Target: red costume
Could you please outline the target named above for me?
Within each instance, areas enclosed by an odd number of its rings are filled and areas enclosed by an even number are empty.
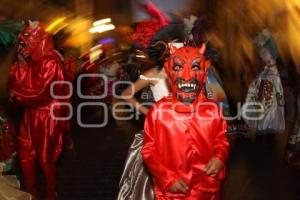
[[[65,117],[66,113],[65,106],[61,105],[62,102],[69,102],[69,99],[55,99],[50,92],[51,84],[55,81],[62,81],[66,80],[61,56],[54,50],[51,37],[38,22],[30,22],[21,32],[18,37],[19,41],[17,52],[19,60],[12,66],[10,74],[10,86],[11,98],[22,105],[24,109],[18,140],[18,147],[21,165],[23,170],[25,190],[36,197],[36,174],[35,163],[39,164],[46,179],[47,191],[47,198],[52,200],[56,198],[56,169],[55,164],[60,154],[62,148],[63,134],[69,126],[69,121],[58,120],[51,115],[51,108],[55,117]],[[58,82],[53,88],[53,93],[57,96],[62,96],[69,93],[67,86]]]
[[[165,69],[169,77],[172,93],[169,97],[164,98],[154,105],[147,114],[144,131],[145,131],[143,148],[142,153],[144,161],[154,177],[154,187],[156,199],[161,200],[172,200],[176,199],[181,200],[212,200],[219,199],[220,182],[224,177],[224,168],[214,176],[210,176],[205,173],[205,167],[212,158],[216,158],[224,164],[227,158],[229,145],[225,135],[226,127],[226,122],[223,118],[220,110],[216,103],[206,98],[203,91],[203,87],[207,75],[208,61],[205,61],[203,54],[205,50],[205,45],[201,49],[188,47],[184,47],[174,51],[173,53],[165,64]],[[189,189],[186,193],[172,193],[169,189],[171,185],[175,183],[180,178],[187,184]]]
[[[140,8],[141,7],[147,11],[153,18],[154,19],[144,20],[139,22],[136,27],[134,32],[131,37],[132,40],[143,48],[147,48],[153,37],[161,28],[170,24],[170,19],[157,7],[153,4],[151,0],[147,0],[147,1],[146,5],[140,5]]]

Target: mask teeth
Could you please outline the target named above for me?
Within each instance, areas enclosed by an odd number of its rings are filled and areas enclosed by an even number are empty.
[[[180,88],[187,87],[195,89],[197,85],[192,83],[178,83],[177,87],[178,85],[178,88],[182,89]]]

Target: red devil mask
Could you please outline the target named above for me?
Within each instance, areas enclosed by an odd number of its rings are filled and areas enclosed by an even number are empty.
[[[38,60],[50,50],[54,49],[53,48],[51,37],[45,30],[44,28],[39,22],[35,21],[34,22],[30,21],[29,20],[29,25],[24,27],[24,28],[21,32],[18,37],[19,42],[17,46],[17,49],[18,57],[26,60],[31,59],[34,61]]]
[[[183,47],[178,49],[174,46],[170,44],[171,55],[164,65],[166,71],[169,77],[169,81],[171,86],[171,91],[174,97],[181,102],[185,104],[190,104],[195,102],[199,94],[202,90],[207,78],[207,74],[209,63],[209,61],[205,60],[204,53],[206,48],[204,43],[201,48]]]

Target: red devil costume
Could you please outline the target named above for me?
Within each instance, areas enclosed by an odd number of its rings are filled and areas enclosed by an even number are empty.
[[[189,47],[183,47],[179,49],[172,48],[172,54],[165,64],[165,69],[169,77],[172,93],[170,96],[164,98],[155,104],[147,114],[144,130],[145,132],[142,153],[144,161],[152,174],[154,178],[154,188],[156,199],[161,200],[219,200],[220,181],[224,178],[224,164],[227,158],[229,145],[225,135],[226,127],[226,122],[223,118],[220,110],[216,103],[206,98],[204,94],[203,88],[206,78],[209,64],[204,58],[203,54],[205,50],[204,44],[201,49]],[[222,167],[212,175],[209,175],[205,172],[212,159],[217,160]],[[173,192],[171,186],[178,183],[178,179],[185,183],[186,192]]]
[[[10,74],[10,88],[11,98],[24,107],[24,111],[22,119],[18,141],[19,155],[24,177],[24,184],[26,191],[30,192],[33,196],[36,196],[36,176],[35,163],[39,164],[46,179],[47,191],[47,199],[56,199],[56,169],[55,164],[60,154],[62,147],[62,139],[63,133],[68,126],[69,121],[57,120],[57,117],[65,117],[65,107],[60,103],[64,101],[70,101],[67,99],[55,99],[50,91],[51,85],[54,81],[64,81],[65,79],[61,55],[53,48],[51,37],[44,29],[42,25],[38,22],[30,22],[21,32],[18,37],[19,43],[17,48],[18,60],[12,67]],[[68,93],[63,83],[59,82],[53,87],[53,93],[57,96],[62,96]],[[53,114],[51,117],[51,111]]]

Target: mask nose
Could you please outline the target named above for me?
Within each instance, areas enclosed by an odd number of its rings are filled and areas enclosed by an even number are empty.
[[[192,76],[191,72],[193,72],[187,67],[189,66],[184,66],[182,77],[187,83],[190,79],[191,81]]]

